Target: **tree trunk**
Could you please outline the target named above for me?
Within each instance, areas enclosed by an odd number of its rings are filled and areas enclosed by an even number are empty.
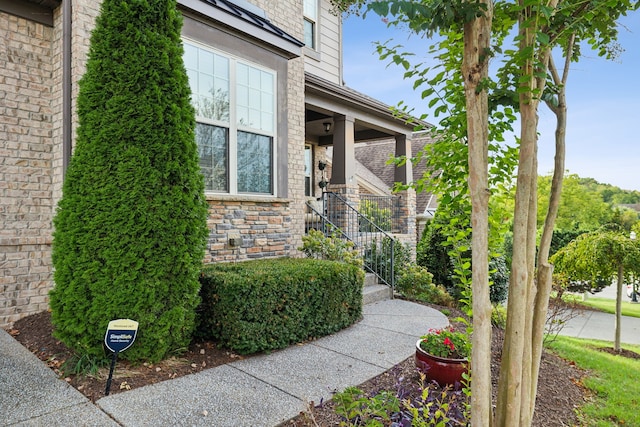
[[[622,293],[624,278],[624,269],[622,263],[618,267],[617,289],[616,302],[615,330],[614,350],[619,352],[621,349],[621,311]]]
[[[488,63],[485,52],[489,49],[492,17],[492,4],[490,0],[481,0],[488,7],[483,16],[464,25],[464,59],[461,70],[464,77],[467,114],[467,129],[469,153],[469,188],[472,207],[471,220],[472,232],[472,291],[473,327],[471,365],[472,378],[471,409],[473,425],[488,426],[492,425],[491,396],[491,306],[489,296],[488,269],[488,202],[489,198],[488,177],[488,99],[486,90],[477,90],[479,83],[488,76]]]
[[[534,305],[534,321],[532,327],[532,365],[531,398],[529,411],[532,418],[534,413],[540,364],[542,354],[549,299],[552,287],[553,266],[549,264],[549,254],[553,230],[559,207],[565,166],[565,146],[567,109],[566,96],[566,86],[575,37],[573,34],[570,38],[567,50],[562,78],[559,75],[551,56],[549,60],[549,70],[555,83],[559,89],[557,106],[550,103],[546,103],[556,116],[555,149],[554,170],[552,180],[548,210],[546,215],[538,253],[537,292]]]

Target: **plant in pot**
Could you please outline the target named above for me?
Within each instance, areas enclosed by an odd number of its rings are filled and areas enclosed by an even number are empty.
[[[451,327],[439,329],[430,329],[428,333],[420,338],[416,344],[415,362],[418,369],[425,374],[428,379],[433,380],[442,386],[458,384],[462,382],[463,376],[468,370],[468,360],[471,350],[471,343],[468,333],[457,331]]]

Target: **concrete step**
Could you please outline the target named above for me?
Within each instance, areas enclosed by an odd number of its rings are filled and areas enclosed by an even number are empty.
[[[375,274],[371,273],[366,273],[365,276],[364,287],[379,285],[378,284],[377,276]]]
[[[392,291],[390,287],[386,285],[380,284],[376,284],[363,287],[363,305],[364,305],[380,301],[388,300],[392,298]]]

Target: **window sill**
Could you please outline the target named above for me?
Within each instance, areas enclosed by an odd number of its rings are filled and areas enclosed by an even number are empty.
[[[308,47],[303,47],[303,52],[305,57],[309,58],[318,62],[322,61],[321,60],[321,55],[319,51],[312,49]]]
[[[237,202],[247,202],[270,203],[289,203],[292,201],[287,198],[280,198],[275,196],[259,195],[236,195],[216,193],[205,193],[205,197],[207,201]]]

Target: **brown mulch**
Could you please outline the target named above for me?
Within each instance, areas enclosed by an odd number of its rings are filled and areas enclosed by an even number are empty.
[[[109,370],[108,366],[100,368],[97,374],[88,376],[76,375],[69,373],[70,367],[65,366],[65,361],[69,361],[69,366],[78,364],[73,357],[74,353],[63,344],[52,336],[51,316],[49,312],[44,312],[26,317],[15,322],[12,329],[8,331],[14,338],[44,362],[62,378],[94,402],[104,396]],[[174,357],[155,364],[143,364],[133,365],[125,360],[118,360],[110,390],[111,395],[132,389],[172,379],[238,360],[244,358],[229,350],[220,348],[214,342],[198,342],[191,345],[188,350],[179,357]]]
[[[581,384],[583,373],[580,369],[550,353],[543,353],[533,426],[565,426],[578,424],[574,409],[585,402],[585,391]],[[110,394],[125,392],[128,390],[194,373],[243,358],[231,351],[217,346],[214,342],[193,343],[188,351],[179,357],[169,359],[156,364],[133,365],[126,361],[118,361]],[[65,345],[53,338],[49,312],[44,312],[18,320],[9,332],[18,341],[32,352],[69,383],[93,401],[104,396],[108,367],[101,368],[97,375],[85,376],[69,374],[64,368],[64,362],[71,359],[73,354]],[[412,356],[390,370],[360,385],[361,389],[365,392],[387,389],[394,390],[399,380],[417,385],[419,378]],[[315,426],[332,426],[340,424],[340,419],[333,410],[333,401],[325,402],[315,402],[308,411],[282,425],[290,427]],[[492,349],[492,372],[495,396],[503,334],[497,329],[493,334]],[[637,353],[622,356],[639,358]]]

